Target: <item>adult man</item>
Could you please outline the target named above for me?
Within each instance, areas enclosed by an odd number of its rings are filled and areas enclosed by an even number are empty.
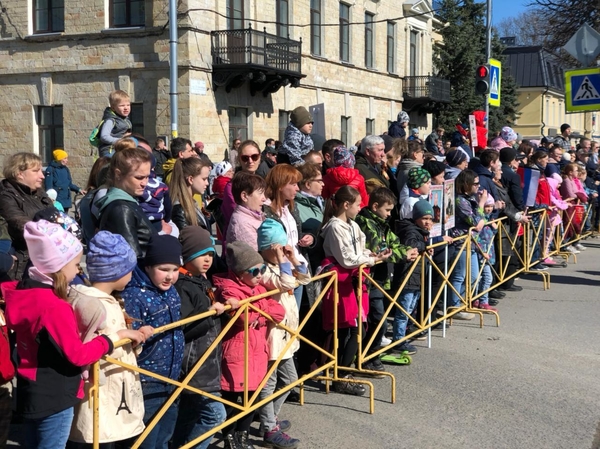
[[[199,158],[204,161],[205,161],[210,164],[212,168],[213,164],[209,157],[204,152],[204,146],[203,142],[199,141],[194,144],[194,151]]]
[[[397,121],[392,122],[388,130],[388,135],[394,138],[406,138],[407,136],[406,129],[408,126],[410,120],[408,114],[404,111],[399,112],[397,117]]]
[[[385,144],[382,138],[377,135],[370,135],[362,139],[361,144],[361,150],[356,155],[356,160],[355,167],[363,177],[368,191],[371,191],[378,187],[384,187],[389,188],[389,180],[383,174],[382,166],[381,166],[385,153]]]
[[[441,140],[445,132],[444,128],[438,127],[435,131],[428,135],[425,141],[425,147],[427,151],[436,154],[441,154],[441,152],[438,144],[438,140]]]
[[[546,177],[552,176],[552,174],[556,173],[560,175],[561,170],[560,166],[564,151],[560,143],[556,143],[555,139],[555,144],[549,152],[548,164],[547,165],[544,173]]]
[[[341,146],[345,146],[345,143],[340,140],[336,139],[329,139],[323,143],[321,151],[323,158],[323,171],[322,169],[323,174],[326,174],[327,169],[334,167],[333,152],[334,148]]]
[[[177,159],[186,159],[190,157],[196,157],[197,155],[193,149],[191,140],[179,137],[181,138],[176,138],[171,141],[171,146],[170,150],[171,158],[166,161],[163,165],[164,174],[164,178],[165,182],[170,181],[171,174],[175,163]]]
[[[157,138],[155,142],[155,147],[151,150],[156,162],[154,171],[155,171],[156,176],[162,179],[164,175],[164,171],[163,167],[164,163],[168,160],[170,156],[169,152],[166,147],[165,140],[161,138]]]
[[[561,125],[561,135],[554,138],[554,142],[555,140],[555,145],[559,145],[565,151],[570,151],[571,147],[570,141],[571,129],[570,125],[565,123]]]
[[[504,202],[498,199],[499,197],[493,179],[494,175],[493,172],[500,168],[499,152],[489,149],[491,150],[484,150],[479,156],[479,160],[473,158],[470,162],[469,167],[479,175],[480,188],[486,190],[495,200],[495,208],[496,210],[505,208]],[[504,147],[508,149],[513,147]]]
[[[230,164],[234,167],[234,169],[238,167],[239,166],[238,157],[238,151],[241,144],[241,140],[236,138],[233,142],[230,150],[228,155]]]
[[[322,171],[323,167],[323,157],[321,152],[316,150],[312,150],[304,156],[303,155],[304,162],[317,165]]]
[[[274,140],[270,139],[273,143],[273,145],[267,145],[262,153],[262,161],[259,166],[255,173],[261,177],[265,178],[271,169],[276,165],[277,161],[277,150],[274,145]]]
[[[551,137],[547,137],[547,136],[542,138],[540,142],[540,146],[538,148],[539,150],[549,152],[552,148],[553,147],[555,142],[553,138]]]

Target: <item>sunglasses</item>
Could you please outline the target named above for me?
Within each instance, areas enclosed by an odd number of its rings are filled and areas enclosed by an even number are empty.
[[[256,162],[260,158],[260,154],[258,153],[254,153],[256,154],[248,155],[244,155],[240,156],[241,161],[247,163],[252,159],[252,161]]]
[[[246,270],[246,272],[250,274],[253,277],[257,277],[259,274],[263,275],[266,271],[267,268],[265,264],[264,264],[260,267],[262,268],[254,268]]]
[[[473,185],[475,186],[479,186],[480,184],[480,182],[474,182]]]

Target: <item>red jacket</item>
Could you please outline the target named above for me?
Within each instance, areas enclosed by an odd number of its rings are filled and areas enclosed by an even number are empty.
[[[337,309],[338,311],[338,328],[358,327],[358,302],[355,290],[355,283],[352,278],[358,278],[359,268],[345,269],[332,258],[327,258],[322,262],[321,266],[332,265],[331,269],[326,271],[337,271],[338,275],[338,290],[339,300]],[[330,288],[323,299],[322,309],[323,327],[326,331],[334,328],[334,301],[333,288]],[[362,309],[363,309],[362,320],[365,321],[369,311],[369,298],[368,289],[366,284],[363,280]],[[368,274],[369,270],[364,270]]]
[[[488,140],[487,135],[488,131],[486,127],[486,121],[484,120],[486,117],[485,111],[477,110],[473,112],[476,122],[476,126],[478,145],[475,149],[475,152],[480,152],[486,149]]]
[[[231,180],[233,178],[224,176],[219,176],[214,179],[212,187],[212,193],[218,198],[223,199],[223,198],[225,187]]]
[[[223,342],[223,353],[221,385],[223,391],[244,392],[245,341],[244,332],[244,313],[242,313],[236,322],[224,337]],[[258,323],[248,328],[248,391],[255,391],[267,372],[269,353],[267,342],[267,335],[269,322],[257,312],[249,309],[248,314],[249,323]],[[265,293],[267,290],[261,285],[252,288],[244,284],[235,274],[230,272],[226,275],[213,275],[213,283],[217,289],[217,298],[223,302],[230,298],[242,300]],[[252,302],[254,306],[268,314],[279,324],[285,317],[285,310],[281,304],[269,297]]]
[[[84,344],[80,338],[73,309],[68,302],[56,296],[50,286],[31,280],[19,282],[2,283],[1,289],[6,302],[6,318],[8,327],[16,333],[17,349],[19,360],[18,371],[18,394],[17,408],[28,419],[42,419],[73,406],[83,397],[83,384],[80,367],[91,364],[113,350],[113,344],[109,337],[102,335]]]
[[[353,168],[335,167],[327,170],[326,174],[323,178],[324,185],[322,193],[323,198],[327,199],[336,193],[339,188],[346,185],[353,187],[358,190],[361,196],[361,202],[360,207],[362,208],[368,205],[369,201],[369,197],[365,187],[365,180],[358,170]]]

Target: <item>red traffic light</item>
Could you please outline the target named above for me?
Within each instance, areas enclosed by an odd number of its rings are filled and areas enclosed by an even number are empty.
[[[482,78],[486,78],[489,74],[489,69],[484,65],[477,67],[477,77]]]

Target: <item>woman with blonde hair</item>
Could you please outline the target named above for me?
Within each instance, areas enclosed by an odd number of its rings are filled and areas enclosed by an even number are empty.
[[[179,159],[175,163],[169,183],[169,189],[173,205],[172,220],[180,231],[187,226],[200,226],[210,231],[210,223],[194,199],[194,195],[204,195],[209,182],[209,178],[211,166],[205,159],[193,158]]]

